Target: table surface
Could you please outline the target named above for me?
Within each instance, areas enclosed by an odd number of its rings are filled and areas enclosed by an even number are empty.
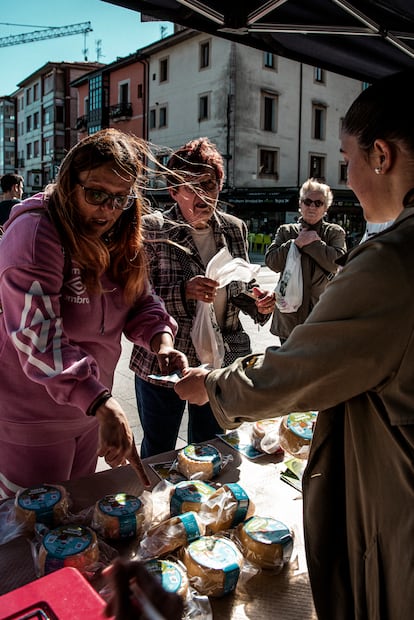
[[[242,620],[256,618],[278,620],[316,620],[306,568],[302,531],[302,498],[300,493],[280,479],[280,471],[285,467],[274,457],[266,455],[250,461],[218,438],[208,442],[214,444],[228,461],[222,472],[213,480],[218,483],[236,482],[241,485],[255,505],[255,514],[276,518],[293,529],[295,536],[294,556],[291,562],[278,574],[263,570],[242,584],[238,584],[235,592],[220,598],[210,598],[214,620]],[[75,514],[91,507],[106,494],[122,492],[139,495],[143,492],[142,484],[131,467],[127,466],[106,470],[85,478],[64,483],[71,500],[71,512]],[[30,541],[21,536],[0,546],[0,595],[36,579]],[[161,481],[148,464],[174,460],[176,452],[169,452],[143,460],[153,488]],[[134,549],[125,545],[117,548],[121,554],[131,556]]]

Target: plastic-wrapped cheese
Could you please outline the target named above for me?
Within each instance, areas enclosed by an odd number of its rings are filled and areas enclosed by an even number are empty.
[[[92,526],[100,532],[103,537],[110,539],[118,539],[129,538],[137,536],[141,533],[145,517],[145,510],[144,503],[138,497],[124,493],[108,494],[95,504]]]
[[[222,456],[217,448],[210,444],[189,444],[180,450],[177,455],[177,468],[187,479],[210,480],[220,473],[223,465],[222,460]]]
[[[28,530],[33,530],[36,523],[42,523],[50,528],[59,525],[68,515],[68,496],[66,491],[63,486],[44,484],[40,486],[24,489],[17,493],[15,499],[15,511],[16,519],[21,522],[26,524]]]
[[[212,494],[201,507],[200,514],[201,518],[206,522],[206,533],[210,534],[229,529],[234,527],[249,517],[253,515],[255,507],[242,487],[236,483],[226,483]]]
[[[94,570],[94,565],[99,561],[99,550],[97,538],[95,532],[88,527],[75,525],[63,525],[48,532],[43,538],[39,553],[39,567],[41,575],[45,575],[61,568],[69,566],[77,569],[84,574]]]
[[[199,518],[196,512],[190,511],[177,516],[174,516],[149,529],[146,533],[140,544],[140,554],[144,556],[153,558],[164,555],[186,545],[199,537],[205,533],[205,526]]]
[[[235,543],[228,539],[215,536],[204,536],[191,543],[183,551],[183,562],[186,567],[190,582],[199,593],[208,596],[218,597],[233,591],[236,587],[243,562],[243,557]]]
[[[162,559],[155,559],[145,562],[145,566],[148,571],[161,582],[161,584],[166,591],[171,593],[175,593],[185,598],[188,592],[189,583],[185,568],[179,563],[174,561]]]
[[[290,560],[293,548],[293,537],[292,533],[286,525],[275,519],[267,517],[253,516],[244,523],[240,524],[236,530],[238,538],[242,546],[245,557],[255,564],[263,568],[276,569],[281,570],[284,565]]]
[[[206,500],[216,489],[202,481],[194,480],[192,481],[182,481],[178,483],[173,487],[170,498],[170,512],[172,516],[176,516],[186,512],[192,511],[199,512],[202,505]]]
[[[313,411],[295,412],[283,417],[279,431],[280,444],[283,449],[294,457],[302,459],[307,459],[309,454],[309,450],[313,434],[313,430],[317,416],[317,412]]]
[[[268,419],[258,420],[252,425],[251,436],[252,445],[259,451],[269,454],[273,454],[277,452],[282,452],[282,448],[280,447],[279,430],[281,419],[279,418],[270,418]]]

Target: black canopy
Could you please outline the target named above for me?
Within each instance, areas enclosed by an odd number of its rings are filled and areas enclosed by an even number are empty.
[[[370,81],[408,67],[414,67],[414,0],[361,0],[270,0],[263,2],[244,0],[103,0],[110,3],[138,11],[153,18],[172,22],[199,31],[222,37],[298,61],[361,80]]]

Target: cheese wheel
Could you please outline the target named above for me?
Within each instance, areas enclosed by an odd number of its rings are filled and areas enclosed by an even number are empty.
[[[249,517],[253,515],[255,507],[242,487],[236,483],[226,483],[215,491],[207,498],[206,502],[202,505],[200,513],[201,518],[206,522],[206,533],[210,534],[235,527]]]
[[[313,434],[313,430],[317,416],[317,412],[313,411],[295,412],[283,417],[279,432],[280,444],[283,449],[294,457],[302,459],[307,459]]]
[[[222,458],[219,450],[210,444],[189,444],[179,451],[177,455],[177,468],[187,479],[210,480],[218,474],[222,468]]]
[[[193,481],[181,481],[174,486],[170,497],[170,512],[173,517],[189,511],[199,512],[202,505],[206,500],[216,489],[202,481],[195,480]]]
[[[75,525],[64,525],[49,531],[44,537],[39,552],[39,569],[42,576],[67,566],[77,568],[83,575],[94,570],[94,565],[99,561],[99,550],[97,538],[95,532],[88,527]]]
[[[252,425],[251,432],[251,441],[253,446],[258,450],[268,454],[272,454],[281,450],[279,436],[279,427],[281,422],[281,418],[271,418],[267,419],[259,420]]]
[[[96,502],[93,515],[92,526],[100,532],[103,537],[110,539],[123,539],[138,536],[142,530],[145,517],[144,504],[138,497],[124,493],[108,494],[107,496]]]
[[[28,530],[33,531],[36,523],[41,523],[51,528],[61,524],[68,515],[68,495],[63,486],[45,484],[40,486],[24,489],[20,491],[16,494],[14,506],[16,518],[19,522],[26,524]]]
[[[233,591],[237,585],[243,561],[243,557],[235,543],[229,539],[213,536],[202,536],[183,549],[183,562],[186,567],[190,582],[199,593],[208,596],[218,597]]]
[[[163,588],[168,592],[178,594],[184,598],[185,598],[188,592],[189,583],[185,568],[177,562],[163,559],[155,559],[144,562],[144,565],[149,572],[156,578],[159,580]]]
[[[161,556],[173,551],[193,541],[205,533],[205,527],[199,518],[196,512],[192,511],[180,515],[172,517],[149,529],[140,544],[140,553],[146,557],[154,557]]]
[[[292,553],[293,545],[293,535],[287,526],[281,522],[275,519],[267,517],[253,516],[244,523],[240,524],[236,530],[236,534],[241,544],[245,557],[253,563],[263,568],[280,569],[289,561]]]

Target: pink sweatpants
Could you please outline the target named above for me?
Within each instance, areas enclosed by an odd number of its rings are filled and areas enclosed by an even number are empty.
[[[46,484],[59,483],[70,479],[74,479],[89,475],[95,472],[97,460],[98,432],[98,427],[93,427],[91,430],[79,437],[66,440],[57,444],[42,446],[23,446],[7,443],[0,440],[0,499],[14,496],[19,489]]]

